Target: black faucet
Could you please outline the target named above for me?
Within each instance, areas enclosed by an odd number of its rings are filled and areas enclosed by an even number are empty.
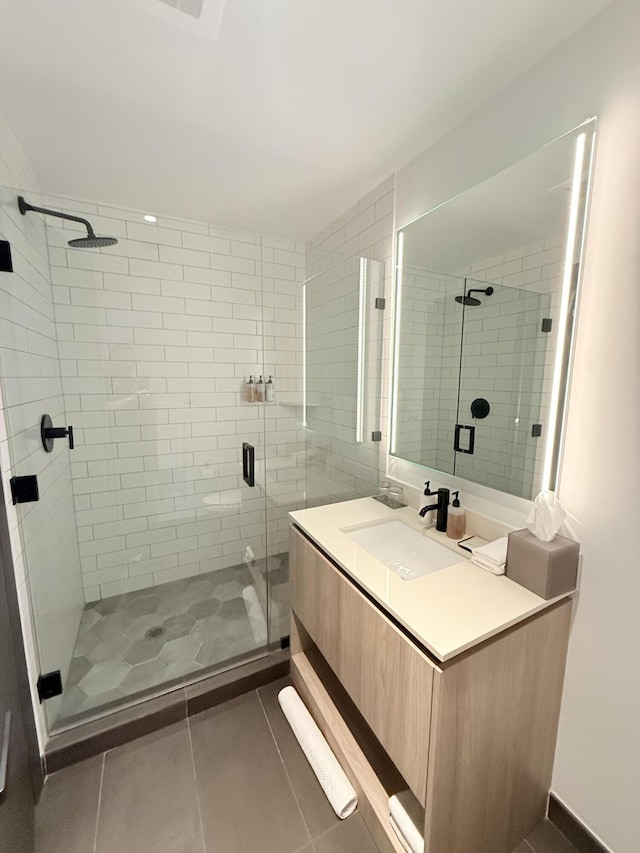
[[[440,488],[435,491],[431,491],[427,483],[427,488],[424,493],[429,496],[437,496],[437,503],[423,507],[419,513],[421,517],[425,517],[427,512],[433,510],[437,510],[436,525],[436,530],[440,532],[446,532],[448,516],[448,508],[450,497],[450,490],[446,488]]]

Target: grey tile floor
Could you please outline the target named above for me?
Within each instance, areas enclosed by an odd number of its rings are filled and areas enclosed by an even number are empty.
[[[36,853],[237,853],[378,853],[358,812],[344,821],[337,820],[280,710],[276,695],[286,680],[262,688],[179,723],[49,776],[36,812]],[[575,853],[573,846],[546,820],[513,853]]]
[[[87,605],[83,611],[56,727],[61,728],[105,708],[110,709],[137,694],[204,670],[210,672],[240,658],[257,652],[288,632],[288,554],[267,558],[268,573],[262,560],[252,567],[236,566],[138,591],[111,597]],[[266,605],[267,576],[270,594],[269,611]],[[271,625],[268,632],[266,623],[267,613]]]

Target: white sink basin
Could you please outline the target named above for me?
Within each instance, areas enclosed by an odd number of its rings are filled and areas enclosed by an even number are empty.
[[[430,539],[398,520],[391,520],[354,529],[341,531],[350,539],[359,545],[403,579],[409,581],[458,563],[464,559],[462,554],[458,554]]]

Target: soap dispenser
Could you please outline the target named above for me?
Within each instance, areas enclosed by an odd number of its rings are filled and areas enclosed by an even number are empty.
[[[459,498],[459,491],[453,492],[454,498],[452,505],[449,509],[446,533],[447,537],[457,540],[459,540],[464,536],[466,527],[466,515],[464,510],[461,506]]]
[[[268,380],[265,385],[265,402],[274,402],[274,385],[273,380],[271,374]]]

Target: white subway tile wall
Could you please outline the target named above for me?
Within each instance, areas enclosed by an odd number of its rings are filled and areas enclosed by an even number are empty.
[[[402,279],[402,333],[399,343],[397,411],[399,415],[396,431],[396,455],[444,470],[452,470],[452,457],[448,467],[442,468],[446,461],[437,458],[440,403],[444,372],[452,369],[444,364],[446,360],[443,350],[443,325],[446,315],[446,277],[415,268],[404,267]]]
[[[489,299],[483,296],[482,319],[468,312],[465,321],[465,362],[463,367],[461,405],[467,412],[474,395],[492,397],[492,412],[486,420],[477,422],[475,457],[458,458],[455,473],[475,479],[477,471],[490,487],[531,499],[541,488],[547,432],[549,428],[550,392],[555,355],[564,264],[564,236],[558,235],[511,251],[497,257],[481,260],[455,273],[496,286],[496,291]],[[552,332],[541,333],[541,320],[548,317],[552,319]],[[532,437],[533,423],[542,424],[542,436]]]
[[[84,211],[98,232],[118,237],[118,244],[97,252],[83,252],[66,247],[75,223],[48,224],[54,294],[67,417],[77,430],[72,470],[85,597],[89,601],[242,563],[247,544],[258,558],[287,550],[287,512],[304,504],[304,439],[297,407],[288,404],[301,394],[302,282],[304,271],[304,247],[294,242],[159,217],[157,224],[146,224],[140,212],[53,196],[46,199],[51,206],[69,212]],[[245,395],[248,375],[274,376],[275,403],[248,403]],[[251,489],[242,482],[241,442],[248,441],[256,448],[256,487]]]
[[[328,503],[372,494],[378,476],[379,462],[378,444],[372,440],[372,431],[380,429],[380,358],[383,315],[374,306],[374,301],[383,291],[384,266],[381,262],[368,260],[363,265],[358,257],[340,262],[306,282],[307,400],[307,497],[309,505]],[[366,288],[362,375],[358,376],[359,317],[361,280]],[[359,424],[357,406],[362,405],[362,437],[355,435]],[[358,394],[359,379],[361,383],[361,398]]]
[[[453,276],[411,268],[403,270],[402,333],[400,344],[397,455],[526,498],[534,497],[540,487],[549,408],[549,391],[556,343],[562,264],[549,267],[550,258],[562,259],[562,247],[550,239],[470,266]],[[458,422],[476,427],[474,455],[453,454],[454,425]],[[478,294],[481,306],[466,306],[461,350],[462,307],[454,299],[464,293],[465,279],[468,288],[493,284],[493,295]],[[486,419],[474,420],[470,410],[472,401],[479,396],[488,400],[492,410]],[[541,332],[541,321],[547,316],[554,321],[551,333]],[[532,425],[542,423],[542,437],[532,436]]]
[[[57,441],[52,454],[46,454],[39,440],[40,417],[48,412],[56,425],[66,424],[58,355],[45,226],[39,214],[20,215],[16,197],[23,193],[34,205],[42,202],[37,183],[2,115],[0,115],[0,237],[11,244],[14,273],[0,272],[0,464],[18,588],[18,596],[32,692],[35,688],[39,673],[59,669],[65,681],[84,601],[74,515],[69,452],[64,442]],[[40,502],[12,505],[9,478],[29,474],[38,475]],[[45,707],[33,696],[40,746],[46,741]],[[56,717],[59,699],[48,700],[47,713]]]
[[[373,494],[381,471],[385,470],[388,441],[388,373],[392,307],[391,302],[395,183],[392,175],[308,243],[306,258],[308,313],[307,337],[308,345],[309,407],[307,411],[307,504],[314,505]],[[358,289],[361,257],[380,263],[368,266],[369,296],[366,329],[364,442],[355,443],[355,426]],[[370,300],[375,296],[387,297],[384,311],[372,309]],[[372,442],[372,430],[382,430],[382,442]]]

